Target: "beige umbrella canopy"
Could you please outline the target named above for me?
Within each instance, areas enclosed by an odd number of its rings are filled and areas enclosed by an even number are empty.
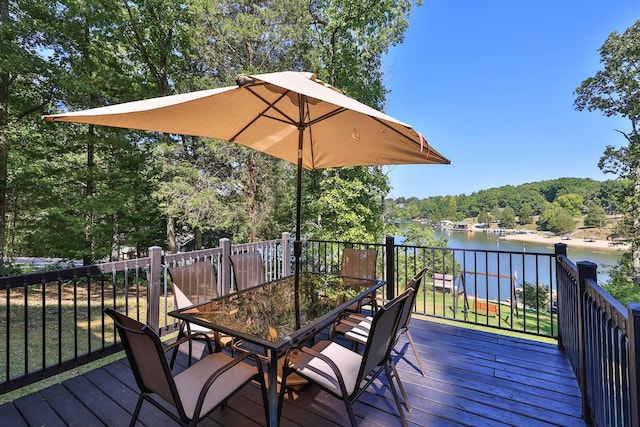
[[[303,168],[308,169],[348,166],[398,164],[449,164],[449,160],[436,151],[410,126],[348,97],[316,79],[313,74],[297,72],[280,72],[239,78],[245,85],[207,90],[126,103],[70,113],[44,116],[44,120],[73,122],[215,138],[235,142],[293,163],[297,164],[300,126],[304,132],[303,155]]]
[[[63,121],[215,138],[238,143],[298,165],[296,236],[295,253],[297,278],[301,251],[300,235],[301,187],[302,167],[310,170],[329,167],[400,164],[450,164],[449,160],[428,145],[425,139],[410,126],[344,95],[338,90],[316,79],[313,74],[292,71],[237,77],[238,86],[220,88],[137,101],[75,112],[43,116],[45,121]]]

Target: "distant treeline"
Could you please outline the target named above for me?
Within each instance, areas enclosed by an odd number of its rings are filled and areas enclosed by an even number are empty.
[[[619,212],[614,195],[628,183],[613,180],[601,181],[582,178],[561,178],[514,186],[510,185],[478,191],[469,195],[463,194],[455,196],[436,196],[423,199],[402,197],[387,200],[386,209],[387,218],[401,220],[423,218],[435,222],[446,219],[454,221],[491,215],[495,218],[506,209],[518,216],[527,216],[540,215],[552,208],[557,207],[565,208],[575,216],[588,213],[590,208],[601,207],[608,215]]]

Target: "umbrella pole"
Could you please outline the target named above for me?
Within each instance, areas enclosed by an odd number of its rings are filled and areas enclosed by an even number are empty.
[[[298,165],[297,188],[296,217],[296,234],[294,242],[295,273],[295,285],[294,289],[295,301],[295,307],[296,329],[300,329],[300,297],[299,293],[300,287],[300,261],[302,250],[302,245],[300,233],[301,217],[301,187],[302,175],[301,158]]]
[[[294,243],[295,273],[294,285],[296,329],[300,329],[300,297],[299,293],[300,289],[300,260],[302,252],[301,231],[301,203],[302,181],[303,168],[302,163],[302,159],[304,132],[305,127],[303,123],[304,115],[304,109],[303,96],[299,94],[298,97],[299,103],[300,121],[298,125],[299,134],[298,149],[297,177],[296,204],[296,233]]]

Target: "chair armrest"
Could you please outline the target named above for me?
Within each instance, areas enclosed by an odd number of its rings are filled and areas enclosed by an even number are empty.
[[[164,350],[165,353],[172,349],[177,347],[185,342],[189,342],[195,338],[201,338],[205,340],[208,348],[209,354],[213,354],[213,349],[210,337],[206,334],[202,332],[195,332],[190,334],[189,334],[167,346]]]
[[[342,332],[347,338],[360,344],[365,344],[367,343],[370,330],[370,325],[360,325],[362,324],[352,322],[346,319],[339,321],[337,325],[342,324],[347,326],[351,329]]]
[[[371,326],[371,321],[370,321],[364,317],[362,318],[351,318],[351,316],[346,318],[339,321],[338,323],[347,325],[353,328],[357,328],[363,330],[370,330]]]
[[[250,358],[254,359],[254,361],[258,370],[258,374],[264,382],[264,374],[262,365],[257,354],[253,353],[246,353],[233,359],[233,360],[221,367],[209,376],[202,388],[199,395],[194,412],[194,419],[198,419],[195,416],[199,417],[205,399],[208,392],[211,387],[220,376],[240,363],[243,363],[246,359]]]

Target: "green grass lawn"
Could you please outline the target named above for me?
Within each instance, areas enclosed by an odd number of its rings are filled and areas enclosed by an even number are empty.
[[[450,294],[435,293],[428,287],[418,295],[415,312],[448,320],[452,320],[510,331],[552,337],[557,336],[557,315],[549,313],[543,310],[535,310],[512,307],[504,303],[492,302],[497,309],[497,313],[488,313],[487,309],[475,309],[473,297],[468,297],[466,311],[463,295],[457,296],[457,305],[454,297]],[[485,303],[485,300],[478,300]]]
[[[30,286],[26,295],[22,288],[11,290],[8,307],[6,298],[0,299],[0,324],[10,326],[0,328],[0,382],[23,376],[25,372],[32,373],[101,349],[114,343],[116,335],[110,319],[104,320],[102,310],[107,307],[111,307],[141,321],[146,322],[147,311],[146,300],[146,287],[128,287],[128,298],[123,288],[111,289],[104,292],[98,285],[92,285],[89,293],[86,286],[46,286],[43,293],[42,285]],[[165,318],[164,304],[160,304],[160,320]],[[173,308],[173,299],[170,295],[165,306]],[[7,379],[7,361],[9,366]],[[9,334],[7,347],[7,333]]]

